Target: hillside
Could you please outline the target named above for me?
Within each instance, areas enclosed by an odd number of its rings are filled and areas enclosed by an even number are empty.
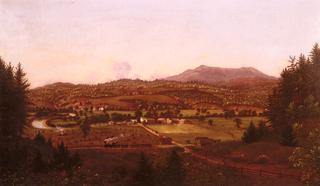
[[[56,83],[33,89],[29,93],[30,100],[33,108],[51,108],[60,109],[86,107],[103,107],[112,110],[134,110],[139,107],[146,108],[156,105],[159,109],[176,108],[196,108],[200,107],[213,108],[227,108],[235,105],[264,107],[267,97],[271,90],[276,84],[275,80],[256,82],[252,84],[248,84],[246,87],[237,85],[237,83],[217,85],[195,82],[181,82],[161,80],[149,81],[123,79],[102,84],[90,85],[83,85],[85,84],[76,85],[68,83]]]
[[[209,66],[202,65],[194,69],[191,69],[187,70],[180,74],[172,76],[166,78],[166,80],[170,80],[183,82],[196,81],[210,83],[219,83],[235,81],[240,82],[252,81],[259,80],[265,80],[276,79],[273,77],[265,74],[256,69],[251,67],[233,68],[207,67]],[[243,81],[239,80],[243,79]]]

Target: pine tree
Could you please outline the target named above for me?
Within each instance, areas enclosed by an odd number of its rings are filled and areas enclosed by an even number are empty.
[[[15,71],[13,66],[10,63],[8,64],[0,58],[0,130],[1,136],[12,137],[16,137],[20,135],[24,126],[26,122],[26,115],[27,109],[26,111],[27,100],[26,96],[29,85],[25,77],[25,74],[22,69],[21,64],[19,64]]]
[[[80,126],[81,129],[83,133],[84,137],[87,137],[91,129],[91,126],[87,117],[85,117],[85,118],[82,122]]]
[[[183,185],[185,177],[185,171],[183,165],[182,160],[177,152],[178,151],[173,150],[167,160],[167,165],[164,171],[164,179],[165,185],[172,186],[179,186]]]
[[[42,156],[41,152],[39,151],[37,151],[36,155],[32,163],[33,169],[33,171],[37,173],[39,172],[43,172],[46,168],[46,164],[43,159]]]
[[[256,128],[253,123],[252,121],[251,121],[249,126],[245,132],[244,133],[242,137],[242,141],[245,143],[250,144],[248,143],[253,143],[257,141],[257,133]]]
[[[295,146],[297,144],[296,139],[294,132],[293,126],[291,125],[287,125],[282,131],[281,135],[282,139],[282,141],[281,141],[283,145],[290,146]]]
[[[27,79],[26,78],[26,73],[23,71],[21,63],[19,63],[16,69],[15,75],[14,76],[16,84],[16,92],[17,96],[16,103],[16,116],[18,120],[17,130],[18,134],[21,134],[23,128],[26,123],[27,111],[27,92],[30,85]]]
[[[132,185],[135,186],[151,186],[155,185],[154,178],[154,172],[152,164],[149,161],[144,154],[145,153],[141,153],[137,171],[134,176],[133,179]]]
[[[290,65],[285,68],[281,74],[281,78],[278,85],[274,90],[272,95],[269,97],[268,108],[268,116],[274,128],[282,134],[282,130],[288,130],[287,126],[296,123],[304,123],[304,121],[313,118],[320,118],[319,114],[310,113],[310,105],[312,105],[312,110],[316,111],[320,109],[319,105],[320,101],[320,49],[318,44],[315,44],[309,57],[301,54],[297,59],[294,57],[290,57]]]

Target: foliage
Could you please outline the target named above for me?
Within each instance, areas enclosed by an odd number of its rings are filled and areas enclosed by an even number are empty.
[[[169,157],[167,159],[167,164],[164,170],[164,176],[163,180],[165,183],[165,185],[172,186],[178,186],[183,185],[183,184],[185,177],[185,171],[183,165],[182,160],[177,152],[178,151],[173,150]]]
[[[111,120],[114,122],[120,122],[125,121],[129,119],[130,119],[132,118],[128,115],[115,112],[116,113],[112,113],[111,116]]]
[[[282,136],[281,142],[283,145],[290,146],[295,146],[297,144],[296,135],[294,129],[295,128],[291,125],[286,125],[288,126],[284,127],[281,133],[281,138]]]
[[[71,155],[68,149],[64,144],[62,141],[58,146],[58,147],[54,149],[53,154],[53,161],[52,165],[55,169],[60,170],[65,170],[71,173],[77,167],[81,165],[81,160],[79,156],[80,155],[76,153],[73,155]]]
[[[208,120],[208,125],[211,126],[213,125],[213,120],[211,119]]]
[[[27,93],[29,84],[25,76],[25,74],[20,63],[15,69],[9,62],[9,64],[5,63],[0,57],[0,135],[5,136],[10,136],[15,137],[20,135],[24,126],[26,122]]]
[[[45,161],[43,159],[42,155],[40,151],[38,151],[37,150],[36,155],[32,163],[33,171],[38,173],[39,172],[44,172],[47,167],[47,165]]]
[[[278,86],[273,90],[273,94],[269,97],[268,110],[268,116],[274,127],[279,130],[286,129],[288,125],[292,125],[295,123],[303,123],[304,120],[309,119],[320,118],[320,109],[319,105],[320,99],[320,49],[318,44],[315,44],[309,57],[302,55],[297,59],[294,57],[290,57],[290,65],[283,70],[281,74],[281,78]]]
[[[154,179],[155,181],[153,165],[152,164],[149,160],[144,154],[145,153],[141,153],[138,165],[137,171],[134,176],[132,185],[137,186],[150,186],[155,185]]]
[[[256,142],[258,139],[256,127],[254,125],[252,121],[249,126],[245,132],[244,133],[242,137],[242,141],[245,143],[247,143],[247,144]]]
[[[142,111],[140,110],[136,110],[135,113],[135,117],[138,121],[140,123],[141,122],[141,118],[143,115]]]
[[[235,118],[234,121],[236,123],[236,127],[239,128],[240,128],[241,123],[242,125],[242,120],[239,118]]]
[[[39,132],[38,133],[35,137],[34,140],[37,144],[42,145],[46,143],[46,140],[44,136]]]
[[[84,137],[87,137],[91,129],[91,126],[87,117],[85,117],[84,121],[83,119],[80,125],[80,128],[83,133]]]
[[[289,159],[293,166],[301,169],[303,174],[302,176],[302,180],[308,185],[319,185],[320,183],[320,129],[316,129],[310,132],[305,144],[301,147],[296,148],[293,153],[290,157]]]

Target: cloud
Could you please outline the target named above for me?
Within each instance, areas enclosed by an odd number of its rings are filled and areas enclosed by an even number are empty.
[[[132,68],[130,64],[127,62],[113,62],[112,66],[113,72],[114,70],[115,78],[118,79],[129,78],[129,73],[130,73]]]

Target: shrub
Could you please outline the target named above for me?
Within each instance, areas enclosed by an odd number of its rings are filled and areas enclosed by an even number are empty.
[[[257,163],[264,164],[269,163],[271,160],[268,156],[264,154],[261,154],[257,157],[256,161]]]
[[[251,121],[249,126],[245,132],[244,133],[242,137],[242,141],[245,143],[247,143],[247,144],[256,142],[258,138],[257,133],[256,127],[254,125],[252,121]]]
[[[294,132],[293,127],[292,125],[288,125],[282,129],[281,136],[282,137],[281,142],[283,145],[290,146],[295,146],[297,143],[296,137]]]

